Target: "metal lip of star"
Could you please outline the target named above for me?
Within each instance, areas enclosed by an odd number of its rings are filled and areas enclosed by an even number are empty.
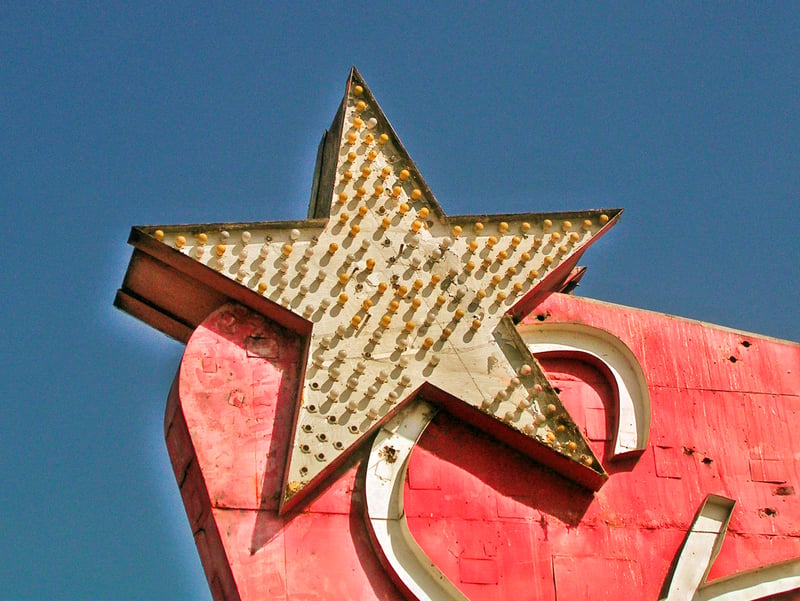
[[[286,465],[281,512],[288,511],[336,469],[349,454],[411,399],[420,397],[433,402],[583,486],[596,491],[608,477],[513,325],[533,309],[544,296],[563,288],[584,250],[617,221],[622,209],[446,217],[358,72],[352,69],[339,110],[320,144],[308,219],[302,221],[133,227],[129,241],[136,249],[114,304],[175,338],[186,341],[199,323],[225,302],[238,302],[306,338],[306,351],[293,427],[293,439]]]

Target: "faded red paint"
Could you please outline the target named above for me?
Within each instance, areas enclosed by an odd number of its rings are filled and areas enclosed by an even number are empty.
[[[644,368],[653,405],[649,448],[638,458],[604,464],[611,477],[598,494],[591,494],[447,414],[438,415],[411,456],[405,494],[409,525],[417,541],[451,580],[472,599],[590,600],[657,599],[686,531],[706,494],[716,493],[738,500],[728,533],[709,580],[765,564],[800,556],[800,481],[792,437],[800,409],[800,346],[663,315],[555,294],[538,305],[528,322],[577,322],[607,330],[627,344]],[[364,524],[360,469],[368,449],[361,448],[304,509],[278,517],[277,502],[298,391],[304,341],[244,308],[213,314],[192,334],[171,394],[166,417],[167,444],[195,538],[215,599],[398,599],[402,597],[376,558]],[[613,392],[601,371],[574,359],[549,359],[541,361],[575,420],[583,426],[599,458],[607,457]]]

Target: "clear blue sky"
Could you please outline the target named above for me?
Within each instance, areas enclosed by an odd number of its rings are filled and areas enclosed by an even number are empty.
[[[578,294],[799,341],[800,177],[800,3],[672,3],[556,4],[523,9],[519,4],[336,4],[324,9],[305,2],[278,9],[265,2],[226,9],[198,3],[57,3],[5,2],[0,7],[0,208],[4,230],[1,306],[4,315],[0,435],[0,599],[201,599],[210,598],[163,445],[162,422],[165,399],[183,347],[111,307],[131,251],[125,241],[131,225],[300,218],[305,215],[317,142],[338,106],[350,65],[357,65],[448,214],[625,207],[622,221],[583,258],[589,269]]]

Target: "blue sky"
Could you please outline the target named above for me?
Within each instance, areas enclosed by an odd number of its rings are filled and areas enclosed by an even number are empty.
[[[798,262],[800,258],[800,3],[569,3],[540,5],[467,3],[309,4],[242,3],[233,8],[199,3],[5,3],[0,8],[0,211],[6,232],[0,303],[5,317],[0,425],[0,599],[201,599],[210,598],[162,441],[163,406],[183,347],[111,307],[130,255],[126,240],[130,225],[302,218],[306,211],[317,144],[338,106],[350,65],[357,65],[445,211],[454,214],[625,207],[622,220],[582,261],[590,268],[577,294],[800,341]]]

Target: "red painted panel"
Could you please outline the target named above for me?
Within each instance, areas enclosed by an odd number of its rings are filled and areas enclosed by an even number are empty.
[[[641,591],[642,583],[641,567],[636,559],[588,556],[553,556],[553,570],[557,601],[613,601],[626,598],[632,598],[632,591]],[[606,573],[605,578],[599,579],[593,576]]]
[[[445,555],[460,557],[462,544],[441,545],[442,540],[461,541],[471,536],[473,523],[435,507],[437,502],[452,507],[465,500],[494,496],[498,515],[481,518],[505,525],[512,519],[526,525],[530,541],[520,547],[533,555],[532,564],[544,566],[548,557],[571,558],[554,560],[552,570],[544,578],[571,598],[626,599],[637,589],[636,598],[657,599],[673,559],[700,504],[709,492],[732,497],[738,501],[722,551],[711,573],[711,579],[800,556],[800,511],[793,489],[762,480],[784,478],[796,484],[798,477],[791,432],[799,399],[795,390],[786,390],[784,378],[773,387],[770,381],[774,373],[786,374],[800,366],[800,346],[732,332],[666,316],[555,295],[543,305],[550,321],[577,321],[610,331],[631,347],[651,380],[652,420],[651,445],[640,459],[606,466],[612,478],[594,497],[585,497],[543,469],[521,460],[513,466],[512,452],[442,415],[426,433],[412,456],[410,468],[438,471],[443,485],[439,496],[427,490],[424,498],[414,489],[406,489],[407,507],[416,514],[409,521],[415,537],[455,583],[459,574]],[[584,364],[545,361],[545,368],[572,415],[588,429],[588,409],[597,409],[597,397],[607,409],[611,406],[607,390],[600,390]],[[530,576],[516,580],[503,569],[497,585],[462,591],[477,599],[537,599],[529,588]],[[509,565],[515,560],[513,553],[502,554],[512,543],[500,544],[500,562]],[[492,474],[483,463],[490,457],[498,465]],[[640,571],[621,565],[633,559]],[[591,581],[594,592],[576,583]],[[422,515],[441,515],[439,520],[422,519]],[[520,483],[528,483],[528,493],[519,490]],[[569,579],[571,574],[581,574],[579,582]],[[631,583],[619,574],[633,574]]]
[[[302,511],[278,517],[277,508],[299,375],[300,341],[251,312],[238,307],[218,311],[196,330],[189,342],[167,409],[167,444],[202,561],[215,599],[276,599],[287,600],[368,599],[397,600],[401,598],[373,551],[363,518],[363,504],[356,474],[358,457],[339,470],[337,477]]]
[[[652,405],[651,443],[639,459],[605,463],[611,478],[597,494],[591,494],[445,413],[439,413],[411,457],[405,495],[407,516],[413,535],[443,572],[472,599],[656,599],[699,505],[710,492],[737,499],[728,535],[711,573],[712,579],[800,555],[800,505],[797,501],[798,468],[791,434],[798,428],[800,347],[666,316],[553,294],[538,310],[550,321],[575,321],[610,331],[632,349],[647,375]],[[363,452],[356,454],[304,508],[280,518],[276,511],[298,383],[301,341],[252,313],[238,310],[216,316],[197,329],[190,342],[167,409],[167,444],[212,592],[217,599],[400,599],[400,594],[378,562],[363,521]],[[569,410],[588,435],[597,455],[606,461],[614,409],[609,385],[595,368],[573,360],[542,361]]]

